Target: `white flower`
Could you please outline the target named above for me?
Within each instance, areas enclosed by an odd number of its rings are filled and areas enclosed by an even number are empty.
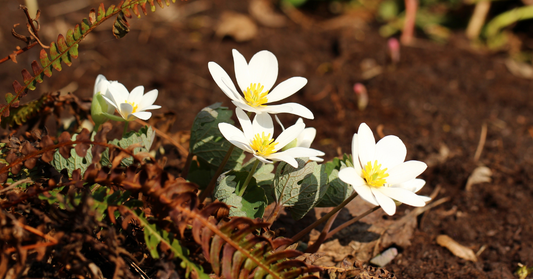
[[[127,89],[123,84],[116,82],[111,82],[108,89],[110,96],[103,96],[105,100],[117,110],[124,120],[131,121],[136,117],[143,120],[147,120],[151,117],[152,113],[145,110],[158,109],[162,107],[158,105],[153,105],[158,95],[158,90],[152,90],[143,95],[144,90],[144,86],[137,86],[129,93]]]
[[[234,105],[244,110],[258,114],[265,113],[273,114],[284,113],[291,113],[309,119],[313,119],[314,117],[311,111],[302,105],[297,103],[288,103],[277,105],[269,105],[270,103],[282,100],[292,95],[302,88],[307,83],[307,79],[302,77],[293,77],[286,80],[277,85],[271,92],[270,90],[276,81],[278,73],[278,62],[276,56],[269,51],[265,50],[256,53],[248,64],[242,54],[234,49],[233,51],[235,74],[237,83],[241,90],[239,93],[231,79],[224,69],[215,62],[209,62],[208,67],[211,74],[216,83],[221,89],[232,101]]]
[[[309,148],[311,145],[313,141],[316,136],[316,129],[312,127],[308,127],[303,130],[297,137],[297,138],[283,148],[282,149],[283,151],[292,148],[296,147],[300,147]],[[310,157],[309,160],[320,162],[324,161],[323,160],[322,158],[316,157]],[[282,128],[284,131],[284,128],[281,122],[277,117],[276,115],[276,119],[278,123]],[[303,123],[303,119],[299,118],[297,121],[297,125],[299,123]]]
[[[260,161],[266,163],[272,163],[272,161],[283,161],[294,167],[299,166],[295,158],[323,156],[323,152],[314,149],[302,147],[296,147],[283,151],[279,151],[285,146],[293,141],[305,128],[305,124],[301,121],[283,131],[275,140],[273,139],[274,127],[272,119],[269,114],[257,114],[252,122],[244,111],[240,108],[236,108],[236,114],[243,130],[242,131],[230,124],[226,123],[219,123],[218,127],[220,131],[227,140],[237,147],[247,152],[251,153]]]
[[[425,181],[421,179],[415,179],[428,167],[425,163],[418,161],[410,161],[404,162],[407,150],[403,142],[397,136],[386,136],[376,143],[372,132],[366,123],[362,123],[359,128],[358,133],[353,135],[352,145],[353,161],[354,167],[349,167],[342,169],[339,173],[339,178],[346,183],[351,184],[355,191],[365,200],[375,205],[380,205],[388,215],[393,215],[396,210],[396,205],[394,200],[413,206],[420,207],[425,206],[425,202],[431,199],[427,197],[414,194],[424,186]]]
[[[114,108],[108,105],[106,101],[104,100],[103,96],[110,96],[108,89],[110,82],[101,74],[97,76],[95,83],[93,95],[93,99],[91,105],[91,116],[97,127],[98,126],[108,120],[107,118],[104,113],[111,114],[114,112]]]

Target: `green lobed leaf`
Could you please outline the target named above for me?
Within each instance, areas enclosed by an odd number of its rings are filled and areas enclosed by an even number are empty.
[[[50,163],[56,170],[60,171],[67,168],[69,174],[72,174],[73,170],[80,169],[82,174],[83,175],[87,168],[92,162],[92,158],[91,147],[90,147],[87,152],[85,157],[79,157],[73,147],[70,152],[71,156],[67,159],[62,156],[58,149],[54,154],[54,158]],[[75,141],[78,134],[73,134],[71,139]]]
[[[256,171],[253,176],[257,183],[257,185],[261,187],[265,192],[268,201],[267,204],[272,204],[275,200],[274,189],[273,184],[273,180],[275,176],[273,172],[274,168],[274,164],[265,164],[260,162],[258,166]],[[249,171],[256,160],[250,160],[243,165],[241,169],[235,168],[236,171],[244,170]]]
[[[152,144],[155,137],[155,131],[149,126],[145,126],[137,131],[133,131],[127,134],[124,138],[120,139],[114,139],[108,143],[118,146],[122,148],[126,148],[134,144],[140,143],[143,147],[138,147],[133,150],[134,154],[141,152],[146,152],[150,150]],[[110,166],[111,163],[109,159],[109,149],[106,149],[102,154],[101,164],[104,166]],[[125,166],[130,166],[133,162],[133,158],[129,157],[122,160],[121,164]]]
[[[267,199],[264,190],[258,186],[256,180],[252,177],[247,187],[243,197],[237,196],[236,191],[240,189],[247,177],[249,172],[247,171],[232,171],[222,176],[214,192],[214,197],[230,206],[230,216],[239,216],[251,218],[262,218],[267,204]]]
[[[335,169],[329,176],[329,186],[326,192],[320,201],[316,205],[316,207],[335,207],[341,203],[347,198],[353,194],[354,189],[350,185],[343,182],[338,176],[339,171]]]
[[[197,160],[193,160],[191,164],[187,178],[188,181],[192,182],[197,184],[201,190],[205,189],[208,185],[212,177],[215,175],[216,171],[213,167],[204,160],[198,157]]]
[[[327,174],[325,165],[319,165],[315,162],[306,163],[304,159],[297,159],[299,167],[295,168],[283,162],[278,166],[273,183],[277,202],[285,206],[291,207],[291,214],[294,219],[300,219],[316,205],[324,195],[329,187]]]
[[[233,113],[232,111],[225,107],[221,107],[221,103],[217,103],[202,109],[195,119],[191,130],[190,145],[190,152],[201,158],[211,165],[215,170],[221,164],[228,150],[232,144],[230,143],[223,137],[218,128],[218,124],[223,122],[233,124],[231,117]],[[225,171],[241,167],[244,158],[242,150],[235,148],[224,169]]]

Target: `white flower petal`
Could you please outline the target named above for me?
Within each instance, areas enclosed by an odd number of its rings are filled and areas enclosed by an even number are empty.
[[[96,79],[94,87],[93,96],[100,92],[101,95],[105,95],[107,91],[107,89],[110,83],[109,82],[105,77],[104,75],[99,74]]]
[[[354,186],[352,185],[353,188],[358,194],[362,199],[376,206],[380,205],[379,204],[372,192],[371,187],[365,186],[367,185],[361,186]]]
[[[374,205],[379,205],[376,199],[367,185],[363,178],[357,173],[355,169],[350,167],[345,168],[341,169],[338,175],[340,180],[346,183],[351,185],[356,192],[360,195],[362,199]]]
[[[237,107],[245,111],[246,111],[258,114],[261,113],[266,113],[262,111],[248,105],[242,101],[234,101],[233,99],[232,103]]]
[[[396,205],[394,201],[389,197],[382,193],[377,189],[375,188],[371,188],[371,190],[374,195],[374,196],[381,207],[387,214],[391,216],[395,214],[396,210]]]
[[[233,49],[232,51],[234,62],[234,66],[236,79],[238,85],[241,90],[240,92],[246,91],[246,90],[250,85],[252,82],[251,73],[245,58],[242,54],[235,49]]]
[[[298,163],[294,157],[286,153],[286,151],[282,152],[276,153],[274,153],[266,157],[266,158],[277,161],[283,161],[287,163],[293,167],[296,168],[298,167]]]
[[[361,164],[363,168],[365,167],[368,162],[372,162],[372,165],[376,159],[375,154],[375,140],[372,131],[366,123],[361,123],[358,130],[358,151]]]
[[[116,103],[112,100],[107,97],[102,95],[102,96],[106,102],[112,106],[114,108],[118,109],[118,107]],[[111,114],[115,111],[113,110],[110,114]],[[108,108],[108,112],[109,114],[109,110]]]
[[[155,89],[153,90],[152,90],[143,95],[139,104],[137,105],[139,106],[138,109],[140,110],[144,110],[153,105],[158,96],[158,91],[159,90]]]
[[[279,84],[267,95],[268,103],[279,101],[288,97],[294,94],[307,84],[307,79],[302,77],[293,77],[284,81]]]
[[[251,122],[249,117],[248,116],[241,108],[237,107],[235,110],[237,118],[244,134],[245,138],[249,139],[249,140],[253,138],[255,135],[252,126],[252,122]]]
[[[311,145],[313,141],[316,136],[316,129],[311,127],[307,128],[305,128],[299,135],[297,138],[297,146],[300,147],[304,147],[309,148]],[[302,118],[298,119],[301,120],[301,119]]]
[[[229,141],[233,143],[232,141],[237,141],[243,143],[249,143],[249,140],[241,130],[230,124],[226,123],[219,123],[218,126],[219,130],[225,138]],[[251,147],[244,151],[246,151],[250,152]]]
[[[294,147],[281,152],[275,153],[271,155],[277,154],[281,154],[290,156],[294,158],[303,158],[321,156],[325,155],[323,152],[315,149],[299,147]]]
[[[261,156],[259,156],[255,154],[253,156],[256,158],[260,161],[266,164],[271,163],[273,163],[273,161],[267,159]]]
[[[390,185],[400,184],[416,178],[419,175],[427,168],[426,164],[422,162],[412,160],[414,161],[408,161],[394,167],[386,172],[390,175],[386,179],[387,183]]]
[[[153,105],[146,107],[142,108],[142,112],[143,111],[148,110],[159,109],[162,107],[158,105]],[[140,110],[141,110],[141,109],[137,109]]]
[[[133,108],[130,104],[126,103],[120,103],[119,106],[118,110],[121,115],[125,120],[130,121],[129,117],[131,114],[133,110]]]
[[[351,143],[352,151],[352,162],[354,166],[355,169],[359,175],[360,177],[362,174],[362,168],[359,156],[359,138],[358,134],[354,133],[352,140],[352,145]]]
[[[231,140],[227,140],[231,143],[242,150],[253,154],[254,152],[254,150],[250,147],[248,143],[245,143],[235,139],[229,139]]]
[[[139,106],[142,100],[144,91],[144,86],[137,86],[130,92],[128,97],[128,101],[130,104],[134,104]]]
[[[141,111],[139,112],[132,113],[132,115],[140,119],[144,120],[148,120],[152,115],[152,113],[151,112]]]
[[[238,101],[241,99],[237,98],[240,96],[239,92],[236,88],[231,79],[224,69],[215,62],[208,62],[208,68],[215,82],[222,91],[226,95],[232,100]]]
[[[416,193],[425,185],[425,181],[422,179],[417,178],[417,179],[410,180],[406,182],[399,184],[397,184],[390,187],[397,187],[409,190],[410,191]]]
[[[298,137],[300,134],[305,128],[305,124],[302,122],[297,122],[296,124],[290,127],[289,127],[285,130],[276,138],[275,142],[279,143],[275,146],[274,151],[277,151],[281,149]]]
[[[362,177],[358,174],[354,168],[350,167],[346,167],[340,170],[338,175],[340,179],[344,182],[353,186],[363,186],[368,188],[368,186],[366,186],[366,183]]]
[[[418,207],[422,207],[426,205],[424,199],[412,192],[406,189],[393,187],[381,187],[376,189],[376,190],[389,197],[402,203],[413,206]]]
[[[271,140],[272,139],[274,135],[274,126],[273,121],[270,115],[266,113],[262,113],[264,114],[256,114],[256,115],[252,123],[254,134],[254,136],[258,134],[262,134],[264,132],[266,136],[270,135]]]
[[[324,160],[324,159],[317,157],[309,157],[309,160],[317,162],[323,162]]]
[[[390,169],[404,162],[406,157],[407,151],[405,144],[401,141],[398,137],[389,135],[385,137],[378,141],[376,145],[376,160],[378,160],[378,163],[382,165],[382,169],[386,168]]]
[[[123,103],[128,100],[129,94],[129,92],[126,87],[122,84],[118,82],[111,82],[109,86],[108,90],[111,96],[111,98],[110,98],[116,106],[118,108],[121,103]]]
[[[288,113],[292,114],[308,119],[314,119],[313,113],[307,108],[304,106],[300,104],[296,103],[284,103],[286,104],[274,105],[269,105],[265,107],[260,107],[256,109],[259,111],[264,112],[272,114],[284,113]]]
[[[273,86],[277,78],[278,74],[278,63],[277,59],[275,55],[269,51],[265,50],[256,53],[251,59],[248,65],[248,68],[250,80],[248,86],[252,83],[259,83],[264,87],[264,91],[270,90]],[[241,87],[244,91],[246,89]]]

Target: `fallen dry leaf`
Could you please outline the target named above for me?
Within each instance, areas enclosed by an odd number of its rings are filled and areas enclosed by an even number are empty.
[[[216,35],[219,37],[230,36],[238,42],[242,42],[247,41],[252,39],[256,36],[257,32],[257,27],[251,18],[245,15],[228,11],[224,11],[221,16],[220,22],[216,31]]]
[[[466,191],[470,191],[472,187],[472,185],[491,181],[492,172],[488,167],[482,166],[478,166],[472,173],[469,177],[466,184]]]
[[[438,244],[446,248],[451,251],[454,255],[463,259],[475,262],[477,261],[477,258],[475,254],[472,249],[466,247],[458,243],[447,235],[439,235],[436,240]]]
[[[253,0],[250,2],[249,9],[250,15],[259,23],[264,26],[268,27],[279,28],[285,26],[286,22],[286,18],[282,15],[275,12],[272,6],[272,2],[268,0]]]

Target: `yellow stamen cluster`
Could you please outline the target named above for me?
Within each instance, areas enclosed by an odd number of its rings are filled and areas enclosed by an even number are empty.
[[[129,103],[126,99],[125,103],[127,103],[131,105],[132,107],[132,113],[135,113],[137,111],[138,107],[138,105],[133,102]]]
[[[387,168],[383,169],[381,169],[381,164],[378,165],[377,159],[372,166],[372,162],[369,161],[365,167],[363,168],[362,173],[364,179],[368,185],[378,188],[384,186],[386,183],[386,179],[384,179],[390,175],[387,172],[386,174]]]
[[[253,83],[242,93],[244,93],[244,97],[246,101],[246,103],[252,107],[263,107],[265,103],[269,102],[267,98],[268,90],[264,92],[263,93],[264,86],[263,86],[259,83]]]
[[[263,131],[262,135],[258,134],[256,134],[252,141],[250,145],[252,149],[256,152],[256,155],[263,156],[267,156],[273,153],[274,153],[274,150],[275,146],[279,143],[275,142],[272,142],[275,140],[271,138],[270,132],[267,136]]]

